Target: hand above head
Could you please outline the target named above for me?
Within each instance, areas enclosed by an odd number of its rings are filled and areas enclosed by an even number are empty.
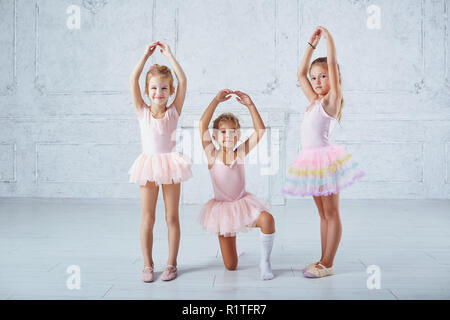
[[[158,45],[158,42],[154,42],[150,44],[149,44],[147,48],[145,53],[147,56],[151,56],[156,49]]]
[[[156,43],[161,47],[160,51],[164,56],[168,56],[172,54],[172,53],[169,46],[166,43],[159,41]]]
[[[317,47],[318,43],[319,43],[321,35],[321,30],[318,28],[316,28],[314,32],[310,38],[309,42],[312,46]]]
[[[321,26],[318,26],[316,30],[319,30],[320,31],[320,35],[324,37],[326,40],[329,34],[330,34],[328,30],[325,28]]]
[[[236,100],[242,104],[248,107],[254,104],[252,100],[248,95],[240,91],[234,91],[234,95],[235,93],[237,95]]]
[[[229,89],[224,89],[220,91],[219,91],[217,95],[216,95],[214,99],[218,102],[223,102],[230,99],[232,97],[231,94],[233,94],[233,91]]]

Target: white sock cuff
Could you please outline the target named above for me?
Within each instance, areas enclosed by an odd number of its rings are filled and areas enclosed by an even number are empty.
[[[270,234],[266,234],[264,233],[260,230],[260,239],[263,241],[269,241],[273,240],[275,236],[275,232]]]

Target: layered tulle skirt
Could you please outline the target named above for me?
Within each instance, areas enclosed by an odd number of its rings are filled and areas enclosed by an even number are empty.
[[[257,219],[262,211],[269,211],[270,204],[265,204],[254,195],[248,192],[241,198],[234,201],[221,201],[214,199],[209,200],[203,207],[198,221],[207,232],[216,234],[227,237],[232,237],[241,232],[247,232],[249,228],[252,228],[256,226]]]
[[[328,145],[330,146],[302,150],[294,160],[289,169],[285,184],[282,190],[283,193],[296,196],[324,196],[338,193],[343,189],[351,185],[357,180],[364,176],[365,172],[360,168],[357,162],[351,160],[352,155],[346,152],[343,146],[335,145]]]
[[[148,154],[141,153],[134,162],[128,172],[129,176],[129,182],[138,184],[144,186],[149,181],[153,181],[156,185],[179,183],[192,177],[191,166],[191,160],[180,152],[170,152],[172,153]]]

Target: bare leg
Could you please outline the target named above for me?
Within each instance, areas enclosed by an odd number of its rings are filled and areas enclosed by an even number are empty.
[[[155,221],[155,215],[157,199],[158,197],[159,187],[153,182],[148,181],[145,186],[140,186],[140,192],[142,208],[142,222],[140,228],[140,238],[142,251],[144,262],[144,266],[153,266],[152,252],[153,240],[153,229]]]
[[[318,264],[324,257],[325,252],[326,248],[327,238],[327,221],[325,218],[324,210],[323,207],[322,200],[320,196],[313,196],[320,218],[320,224],[321,244],[321,257],[319,261],[315,263]]]
[[[275,223],[272,215],[266,211],[262,211],[258,218],[256,223],[256,227],[260,228],[262,233],[266,234],[270,234],[275,232]]]
[[[176,267],[177,263],[177,258],[180,240],[179,208],[180,188],[180,183],[176,184],[162,184],[164,202],[165,204],[165,216],[168,229],[168,236],[169,254],[167,264]]]
[[[236,250],[236,237],[229,237],[219,236],[219,242],[222,255],[224,264],[227,270],[234,270],[237,268],[238,262],[238,258]]]
[[[339,211],[339,194],[332,194],[328,196],[322,196],[322,201],[324,212],[327,222],[327,232],[326,247],[321,263],[327,268],[332,266],[334,261],[335,256],[338,248],[342,233],[342,225],[340,220]]]

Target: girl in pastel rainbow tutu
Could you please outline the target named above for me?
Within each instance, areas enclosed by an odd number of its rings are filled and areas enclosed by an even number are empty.
[[[282,191],[286,194],[297,196],[313,196],[316,205],[320,216],[321,244],[322,254],[318,262],[308,264],[303,270],[304,277],[316,278],[334,274],[333,262],[338,248],[342,232],[342,228],[339,213],[339,192],[365,175],[356,162],[351,161],[351,155],[345,151],[343,146],[331,144],[329,140],[332,127],[336,121],[341,119],[343,104],[340,75],[334,42],[328,30],[320,26],[314,32],[308,44],[300,67],[298,71],[298,77],[302,90],[311,103],[306,109],[304,118],[301,125],[301,151],[293,161],[287,175],[287,179]],[[313,51],[319,42],[321,36],[327,39],[327,57],[315,59],[308,68]],[[307,80],[308,70],[311,80]]]
[[[269,280],[274,277],[271,267],[270,258],[275,232],[275,224],[272,216],[265,205],[255,196],[245,190],[245,177],[244,160],[247,155],[259,142],[265,131],[265,126],[251,98],[243,92],[226,89],[220,91],[212,101],[202,116],[199,123],[202,142],[206,157],[214,191],[214,198],[210,200],[203,206],[199,221],[205,230],[218,235],[220,247],[225,267],[229,270],[236,270],[238,262],[238,256],[236,250],[236,233],[241,232],[246,232],[249,228],[256,227],[260,228],[260,279]],[[213,139],[220,145],[218,150],[214,145],[208,127],[215,110],[220,103],[231,98],[233,94],[237,95],[236,100],[248,108],[250,112],[255,130],[249,138],[238,146],[236,146],[240,136],[240,124],[236,116],[231,113],[223,113],[213,121]]]
[[[140,192],[142,207],[142,221],[140,231],[140,237],[145,269],[142,272],[142,279],[145,283],[154,281],[154,264],[152,255],[153,233],[157,200],[160,186],[162,187],[165,209],[165,217],[168,229],[169,254],[166,267],[161,277],[162,280],[167,281],[175,279],[177,275],[177,257],[180,239],[179,211],[180,183],[192,177],[190,159],[175,150],[176,144],[176,129],[186,95],[186,77],[181,67],[174,57],[168,45],[160,41],[150,43],[145,53],[133,70],[130,77],[130,86],[132,98],[139,123],[142,145],[142,152],[134,162],[128,172],[130,176],[129,181],[140,185]],[[151,102],[150,106],[145,103],[141,95],[139,84],[139,78],[147,60],[159,46],[162,54],[167,57],[174,71],[178,81],[175,98],[172,104],[167,106],[169,98],[175,91],[172,74],[168,67],[155,64],[150,67],[146,75],[145,93]]]

